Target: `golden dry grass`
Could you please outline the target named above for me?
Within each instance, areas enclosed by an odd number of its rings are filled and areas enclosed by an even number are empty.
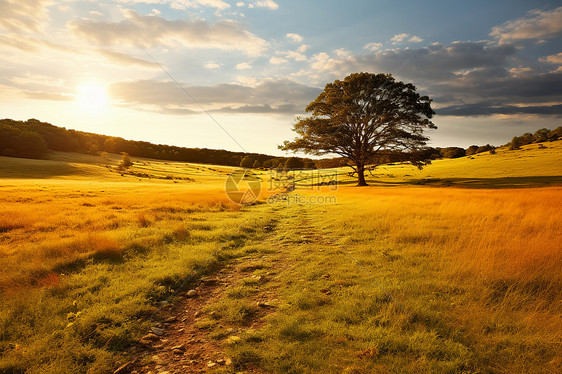
[[[33,183],[12,180],[0,187],[0,204],[2,212],[0,216],[0,258],[4,267],[0,277],[0,290],[19,288],[25,285],[43,284],[45,277],[51,277],[54,270],[63,269],[65,264],[72,264],[75,260],[96,255],[117,256],[133,239],[175,227],[181,220],[180,215],[191,212],[208,212],[224,210],[239,210],[238,206],[230,202],[218,185],[214,187],[190,185],[173,186],[167,185],[145,185],[139,188],[138,184],[112,183],[62,182],[37,181]]]
[[[562,220],[562,188],[551,188],[492,190],[439,189],[435,188],[341,189],[337,196],[343,206],[354,206],[349,212],[336,219],[343,225],[357,225],[358,221],[367,229],[374,230],[387,240],[422,248],[442,255],[444,264],[452,272],[460,276],[470,275],[486,280],[517,279],[524,283],[546,280],[554,285],[562,286],[562,233],[560,224]]]
[[[350,251],[369,266],[393,268],[391,277],[401,286],[394,288],[396,299],[415,310],[429,310],[431,303],[439,303],[440,318],[461,331],[470,340],[475,353],[484,357],[490,356],[498,346],[505,345],[505,357],[495,357],[489,368],[500,372],[543,371],[548,372],[562,368],[562,356],[556,354],[553,361],[543,367],[541,361],[551,356],[562,344],[562,220],[562,187],[551,188],[474,190],[447,188],[412,187],[408,188],[342,188],[337,193],[338,205],[330,208],[330,214],[320,218],[329,230],[341,238]],[[462,298],[449,293],[448,287],[461,290]],[[446,287],[430,285],[433,281],[449,283]],[[435,296],[416,296],[420,292]]]
[[[230,202],[224,192],[224,179],[230,168],[146,160],[136,161],[133,171],[151,173],[152,179],[116,173],[103,165],[107,160],[85,156],[72,163],[74,155],[59,155],[47,162],[27,160],[0,165],[12,179],[0,179],[0,293],[4,309],[0,314],[0,358],[0,371],[19,370],[26,365],[35,365],[33,373],[45,371],[44,360],[79,365],[83,357],[92,357],[104,373],[146,327],[141,316],[170,293],[192,269],[204,263],[209,272],[217,261],[216,247],[224,244],[235,251],[276,251],[287,264],[288,273],[279,277],[279,293],[287,302],[264,328],[263,341],[247,340],[233,353],[243,358],[248,351],[267,359],[260,364],[274,372],[343,372],[396,372],[556,372],[562,368],[562,293],[562,187],[491,189],[432,188],[407,185],[409,171],[402,165],[389,166],[386,177],[402,187],[355,188],[348,185],[323,187],[320,192],[297,188],[296,194],[334,196],[323,204],[306,201],[242,208]],[[480,187],[533,185],[556,182],[559,142],[545,150],[528,146],[528,151],[500,151],[495,155],[480,155],[473,159],[441,160],[422,172],[424,177],[450,178],[459,184],[467,168]],[[326,232],[358,261],[353,263],[342,251],[327,248],[328,238],[319,243],[299,239],[300,230],[318,226],[315,238]],[[332,281],[335,295],[312,297],[309,289],[323,289]],[[392,303],[371,279],[371,275],[394,296]],[[68,312],[83,314],[71,326],[66,319]],[[101,325],[98,337],[85,339],[94,327]],[[234,234],[244,225],[249,225],[243,235]],[[549,151],[543,166],[540,153]],[[329,272],[334,280],[320,277]],[[108,354],[106,342],[114,342]],[[517,163],[525,167],[516,173]],[[269,234],[269,245],[262,241]],[[171,176],[171,180],[155,178]]]

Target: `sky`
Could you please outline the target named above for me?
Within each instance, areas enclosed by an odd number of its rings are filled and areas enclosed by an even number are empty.
[[[414,84],[421,94],[431,96],[437,114],[433,121],[439,128],[429,134],[432,146],[462,146],[507,143],[514,135],[562,125],[562,9],[558,1],[522,0],[469,1],[297,0],[0,0],[0,117],[22,120],[33,118],[67,128],[162,144],[286,155],[276,147],[285,140],[293,139],[292,125],[327,84],[355,72],[388,73],[405,82]]]

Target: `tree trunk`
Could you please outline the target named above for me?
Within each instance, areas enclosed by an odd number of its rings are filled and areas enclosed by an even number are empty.
[[[368,186],[368,185],[365,180],[364,172],[365,170],[365,166],[361,164],[357,164],[358,183],[357,186]]]

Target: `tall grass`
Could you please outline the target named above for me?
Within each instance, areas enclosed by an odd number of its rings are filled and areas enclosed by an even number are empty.
[[[263,265],[269,265],[274,275],[263,285],[251,289],[242,283],[233,288],[226,299],[207,307],[223,327],[211,327],[216,335],[231,326],[242,330],[240,343],[228,348],[237,370],[250,370],[257,366],[267,372],[282,373],[553,373],[562,371],[562,297],[561,286],[562,242],[560,205],[562,188],[473,190],[446,188],[344,188],[336,192],[338,204],[288,205],[277,211],[278,230],[266,245],[275,249]],[[261,328],[245,328],[246,322],[231,317],[236,311],[252,300],[256,292],[275,295],[277,309],[265,318],[266,324]]]
[[[113,371],[119,359],[127,357],[127,350],[139,336],[147,331],[147,319],[156,309],[159,302],[171,296],[173,291],[198,269],[203,273],[219,263],[220,246],[226,235],[241,226],[245,217],[236,205],[229,203],[220,188],[151,185],[143,186],[110,183],[104,184],[45,182],[40,186],[20,182],[15,185],[0,187],[0,337],[0,373],[105,373]],[[251,223],[257,226],[261,225],[261,219],[253,219]]]
[[[349,235],[350,239],[377,234],[377,238],[392,242],[397,246],[414,248],[439,256],[445,271],[452,275],[490,283],[502,281],[508,281],[521,286],[535,284],[552,289],[562,287],[562,210],[562,189],[558,188],[491,190],[476,190],[424,188],[420,189],[375,189],[358,193],[344,192],[341,197],[345,204],[354,204],[355,208],[342,215],[336,214],[336,222],[343,227],[350,227],[354,233]]]
[[[110,183],[93,187],[83,184],[75,186],[71,183],[40,188],[23,184],[13,188],[4,187],[0,196],[0,257],[3,268],[0,278],[0,292],[17,286],[40,284],[44,276],[51,272],[64,271],[65,264],[71,266],[78,261],[91,257],[119,257],[122,250],[134,240],[152,236],[167,229],[185,218],[187,214],[197,212],[211,212],[240,209],[229,201],[220,189],[177,187],[173,189],[166,186],[144,186],[141,190],[131,185]]]
[[[562,366],[562,356],[556,354],[562,344],[562,216],[562,188],[553,188],[477,190],[431,188],[341,189],[338,194],[339,204],[319,219],[367,268],[383,268],[378,271],[382,279],[395,279],[389,289],[400,303],[412,314],[426,315],[458,331],[464,344],[468,341],[476,364],[502,372],[555,371]],[[503,352],[501,357],[497,356],[498,349]],[[433,307],[440,311],[434,315]]]

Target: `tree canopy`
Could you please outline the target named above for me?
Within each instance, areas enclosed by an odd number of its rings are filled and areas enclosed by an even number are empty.
[[[358,175],[358,185],[367,185],[364,176],[365,165],[381,163],[385,156],[394,156],[398,153],[419,168],[430,161],[421,155],[428,139],[424,134],[425,130],[437,128],[430,120],[435,113],[431,107],[431,98],[419,95],[414,85],[397,81],[389,74],[373,74],[364,72],[349,75],[343,81],[337,80],[326,85],[323,92],[305,110],[311,115],[299,118],[293,129],[299,136],[292,141],[285,141],[279,149],[286,150],[301,151],[312,155],[333,154],[340,155],[353,163]]]
[[[291,157],[286,160],[285,165],[284,164],[285,169],[300,169],[304,168],[305,164],[302,159],[295,157]]]
[[[253,158],[249,156],[246,156],[241,160],[240,165],[241,167],[246,168],[252,168],[254,163],[254,159]]]

